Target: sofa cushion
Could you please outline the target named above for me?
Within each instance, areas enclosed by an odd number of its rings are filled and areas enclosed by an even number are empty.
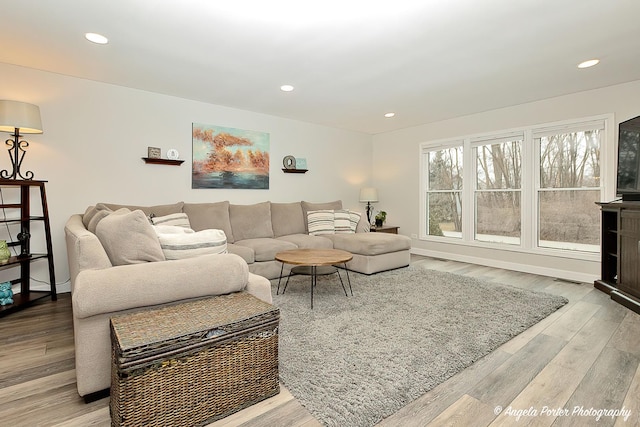
[[[257,238],[253,239],[247,239],[235,242],[235,245],[244,246],[250,248],[254,251],[256,262],[267,261],[274,261],[276,253],[287,250],[297,249],[296,245],[290,242],[272,238]]]
[[[185,203],[183,209],[189,218],[191,228],[197,231],[208,229],[219,229],[225,232],[228,244],[234,242],[234,238],[229,217],[229,202],[226,201],[211,203]]]
[[[281,240],[289,242],[295,244],[298,248],[305,249],[333,249],[333,242],[329,239],[322,236],[316,236],[305,234],[290,234],[292,235],[282,236],[277,238],[277,240]]]
[[[183,210],[184,202],[179,202],[174,204],[147,206],[128,205],[118,204],[103,203],[99,204],[105,206],[111,210],[115,211],[121,208],[126,208],[131,211],[140,210],[144,212],[146,216],[152,216],[150,215],[161,216],[168,215],[174,213],[181,213]]]
[[[124,207],[110,214],[99,222],[96,228],[96,234],[104,248],[110,260],[113,265],[121,265],[160,261],[165,260],[158,238],[145,213],[140,210],[130,211]]]
[[[158,226],[163,226],[161,225],[170,226],[177,226],[185,228],[192,229],[187,214],[183,213],[175,213],[171,214],[162,216],[151,216],[151,221],[153,225]]]
[[[305,221],[305,232],[308,233],[309,229],[308,230],[307,215],[309,211],[322,210],[331,210],[342,209],[342,203],[341,199],[336,201],[323,203],[317,203],[302,201],[301,204],[303,211],[303,217]]]
[[[288,235],[306,233],[306,220],[303,214],[302,206],[300,202],[295,202],[293,203],[271,203],[271,217],[274,236],[275,238]]]
[[[239,256],[244,259],[247,264],[251,264],[255,262],[255,252],[250,247],[242,246],[235,244],[228,244],[227,247],[228,253],[234,254]]]
[[[336,234],[325,237],[332,240],[334,248],[344,250],[356,254],[370,256],[400,251],[406,250],[410,249],[411,239],[406,236],[384,233],[358,233],[354,234]]]
[[[315,211],[309,211],[307,214],[308,234],[315,236],[335,234],[335,229],[334,220],[335,216],[333,210],[319,210]]]
[[[158,237],[164,255],[167,260],[173,260],[189,258],[209,254],[218,254],[227,253],[227,243],[225,233],[221,230],[211,229],[190,233],[158,233]]]
[[[234,237],[234,243],[246,239],[273,238],[274,234],[271,223],[271,216],[270,201],[249,205],[241,205],[229,204],[229,214],[231,226]]]
[[[98,223],[103,219],[113,212],[107,208],[102,209],[96,209],[89,222],[88,221],[87,229],[91,232],[95,234]]]

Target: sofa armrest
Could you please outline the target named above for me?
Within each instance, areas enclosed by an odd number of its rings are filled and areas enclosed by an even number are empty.
[[[224,294],[243,290],[248,282],[248,267],[245,261],[237,255],[229,254],[211,254],[187,259],[126,265],[97,270],[85,270],[78,273],[72,296],[73,312],[75,317],[84,318],[100,314],[117,312],[123,310],[156,305],[192,298]]]

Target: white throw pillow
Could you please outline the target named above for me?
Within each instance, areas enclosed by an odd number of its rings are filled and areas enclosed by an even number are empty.
[[[179,234],[192,233],[196,232],[193,229],[180,226],[166,225],[154,225],[153,227],[157,235],[164,234]]]
[[[159,216],[151,216],[151,220],[152,224],[156,226],[160,225],[173,226],[177,226],[186,228],[191,229],[189,219],[186,213],[174,213],[169,215]]]
[[[189,258],[209,254],[220,254],[227,253],[227,240],[224,231],[215,229],[209,229],[196,232],[174,233],[159,233],[158,238],[164,255],[167,260],[173,260]]]
[[[335,234],[334,217],[334,210],[317,210],[307,212],[308,225],[309,235],[322,235]]]
[[[356,230],[351,231],[351,226],[350,211],[343,209],[341,210],[334,210],[334,222],[335,234],[347,234],[354,233]]]
[[[357,226],[360,220],[361,216],[362,215],[358,212],[349,211],[350,217],[350,228],[352,233],[355,233],[357,229]]]

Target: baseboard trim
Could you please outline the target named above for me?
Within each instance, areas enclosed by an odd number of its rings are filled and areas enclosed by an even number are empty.
[[[445,259],[479,265],[533,274],[570,280],[592,284],[598,277],[591,274],[577,272],[543,267],[486,258],[468,256],[451,253],[444,253],[441,251],[435,251],[419,248],[411,248],[411,254],[420,255],[434,258]]]

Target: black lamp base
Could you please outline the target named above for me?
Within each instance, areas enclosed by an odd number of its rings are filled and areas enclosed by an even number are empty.
[[[9,147],[8,150],[12,165],[12,171],[4,170],[0,171],[0,177],[4,179],[18,179],[29,180],[33,179],[34,174],[32,171],[28,171],[23,175],[20,169],[23,160],[26,153],[26,148],[30,144],[25,140],[20,141],[19,128],[15,128],[15,132],[12,136],[15,138],[11,139],[7,139],[5,143]]]

